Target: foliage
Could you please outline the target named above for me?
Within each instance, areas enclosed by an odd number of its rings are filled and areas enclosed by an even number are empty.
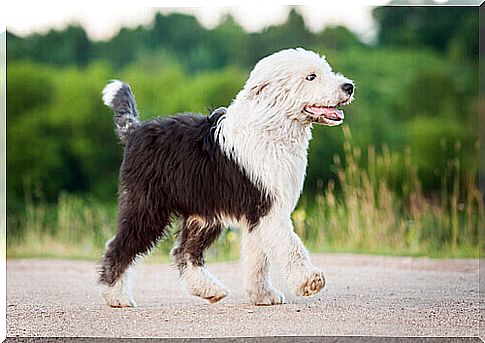
[[[302,17],[294,7],[289,12],[286,22],[280,25],[268,27],[261,32],[247,34],[232,17],[228,16],[215,28],[211,30],[204,28],[193,16],[176,13],[165,15],[157,12],[151,25],[132,28],[122,28],[115,37],[107,41],[95,42],[89,40],[83,28],[76,24],[72,24],[63,30],[51,30],[45,34],[36,34],[23,38],[8,33],[8,62],[17,61],[24,59],[61,66],[71,65],[84,66],[96,60],[109,61],[117,70],[132,63],[140,56],[153,51],[164,50],[175,56],[189,72],[217,69],[230,65],[248,68],[252,66],[262,57],[284,48],[302,46],[319,46],[340,51],[352,47],[364,45],[345,27],[328,27],[322,32],[314,33],[308,30]],[[478,8],[468,7],[434,7],[377,7],[372,13],[380,28],[377,43],[381,46],[387,46],[411,49],[432,49],[439,53],[448,54],[458,61],[465,59],[478,59]]]
[[[82,67],[88,64],[92,60],[94,47],[91,41],[89,40],[85,31],[81,26],[75,25],[70,25],[63,31],[51,30],[46,35],[35,34],[24,39],[17,37],[10,33],[8,35],[7,57],[9,61],[13,61],[26,58],[40,62],[44,62],[59,65],[74,65]]]
[[[429,6],[417,7],[403,6],[401,7],[379,7],[373,10],[373,14],[381,26],[378,39],[380,44],[411,48],[430,47],[440,52],[444,53],[452,49],[457,49],[457,45],[461,45],[463,55],[474,59],[478,58],[478,25],[479,7],[449,7]]]

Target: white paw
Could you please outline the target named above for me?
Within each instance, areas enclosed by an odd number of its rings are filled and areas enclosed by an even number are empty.
[[[136,307],[136,304],[132,297],[127,292],[120,289],[116,287],[111,287],[103,291],[102,294],[104,298],[109,306],[117,308],[128,307]]]
[[[281,304],[285,303],[285,298],[283,293],[273,288],[269,290],[261,290],[257,291],[249,290],[247,292],[252,304],[259,306],[265,306]]]
[[[206,300],[210,303],[215,303],[219,301],[225,297],[229,294],[228,290],[221,285],[219,284],[214,283],[207,287],[203,288],[195,288],[190,290],[191,294],[202,298]]]
[[[183,273],[182,278],[185,283],[186,287],[191,294],[206,299],[210,303],[215,303],[226,297],[229,293],[227,289],[213,276],[209,273],[205,267],[199,266],[195,266],[189,263]]]
[[[303,282],[295,289],[295,294],[299,296],[310,296],[315,294],[319,292],[325,285],[325,279],[321,271],[315,271],[305,278]]]

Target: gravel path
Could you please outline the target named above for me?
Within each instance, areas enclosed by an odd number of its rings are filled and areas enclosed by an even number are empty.
[[[478,260],[434,260],[423,258],[382,257],[354,255],[313,255],[314,264],[324,268],[327,284],[322,292],[312,298],[298,298],[290,295],[285,284],[275,272],[274,284],[286,294],[288,304],[268,307],[250,306],[244,295],[241,267],[238,262],[210,264],[209,268],[232,292],[229,297],[214,305],[189,295],[181,287],[177,271],[168,264],[145,263],[138,268],[134,281],[134,293],[138,308],[113,309],[105,306],[96,284],[96,266],[95,262],[55,260],[7,260],[7,336],[93,336],[116,337],[200,337],[290,335],[365,335],[388,336],[478,336],[480,318],[478,284]]]

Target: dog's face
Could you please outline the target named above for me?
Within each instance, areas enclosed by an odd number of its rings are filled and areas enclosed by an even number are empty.
[[[313,52],[299,48],[283,50],[260,60],[252,71],[244,89],[248,101],[255,101],[266,107],[282,109],[279,114],[305,125],[311,123],[333,126],[341,124],[344,119],[344,112],[336,107],[348,104],[353,100],[354,90],[354,82],[340,74],[334,72],[324,58]]]

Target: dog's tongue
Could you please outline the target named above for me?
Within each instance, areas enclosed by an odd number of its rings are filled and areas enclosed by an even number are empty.
[[[312,106],[308,106],[308,107],[311,111],[313,113],[317,115],[322,115],[326,117],[328,119],[339,121],[344,119],[344,113],[343,111],[333,107],[328,107]]]

